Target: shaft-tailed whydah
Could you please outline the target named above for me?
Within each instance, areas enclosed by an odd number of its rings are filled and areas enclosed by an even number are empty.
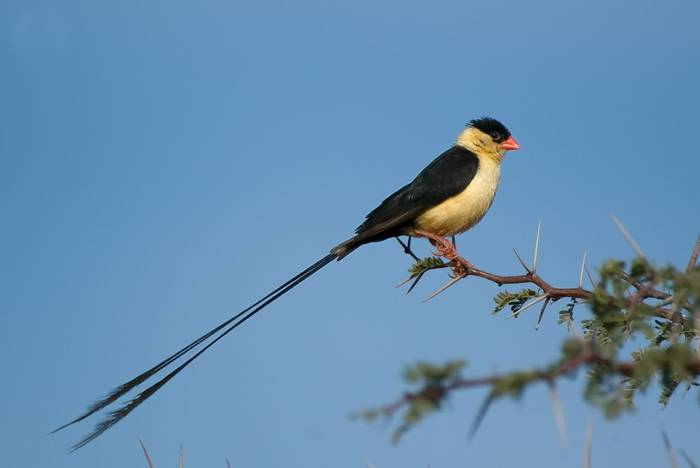
[[[91,405],[82,415],[53,431],[57,431],[80,421],[114,403],[136,387],[182,358],[182,362],[159,380],[120,407],[110,412],[91,432],[71,448],[75,450],[92,441],[135,409],[214,344],[261,310],[334,260],[340,260],[363,245],[400,236],[425,237],[434,242],[451,245],[444,237],[462,233],[477,224],[490,208],[499,184],[501,162],[507,151],[518,150],[519,146],[506,127],[495,119],[486,117],[472,120],[458,136],[453,146],[440,155],[419,173],[414,180],[389,196],[376,208],[367,215],[365,220],[356,230],[354,236],[332,248],[328,254],[256,302],[156,365],[129,381],[112,390],[108,395]]]

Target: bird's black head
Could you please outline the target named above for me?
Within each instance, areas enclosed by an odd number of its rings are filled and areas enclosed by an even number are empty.
[[[508,139],[511,135],[510,131],[500,122],[498,120],[488,117],[484,117],[472,120],[468,124],[469,127],[473,127],[490,136],[495,143],[502,143]]]
[[[455,144],[478,154],[492,156],[498,160],[502,159],[506,152],[520,149],[519,145],[511,135],[510,131],[501,122],[489,117],[483,117],[469,121],[467,126],[458,136]]]

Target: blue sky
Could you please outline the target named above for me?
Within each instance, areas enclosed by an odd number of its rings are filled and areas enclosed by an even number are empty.
[[[466,440],[469,425],[486,392],[481,389],[456,395],[449,409],[425,421],[395,447],[388,442],[392,428],[349,421],[350,412],[390,401],[402,393],[401,368],[416,360],[468,359],[470,377],[548,361],[565,335],[552,308],[540,331],[534,331],[535,311],[513,321],[489,315],[496,286],[475,278],[465,281],[429,303],[420,301],[446,279],[438,273],[407,297],[393,286],[405,277],[409,261],[393,241],[369,246],[330,266],[230,336],[131,415],[91,445],[69,456],[65,450],[92,427],[93,420],[48,437],[47,431],[77,415],[92,400],[156,362],[304,268],[348,236],[367,212],[448,146],[469,118],[491,114],[507,124],[523,148],[504,162],[501,187],[491,212],[477,228],[459,238],[460,250],[478,266],[503,274],[519,271],[510,249],[529,252],[538,220],[543,222],[541,274],[557,285],[575,285],[582,251],[588,250],[590,263],[632,254],[608,218],[611,212],[621,218],[647,254],[659,263],[684,264],[698,232],[698,106],[700,102],[700,4],[690,1],[483,2],[125,1],[118,2],[6,0],[0,4],[0,211],[3,221],[0,252],[1,367],[0,456],[1,466],[106,467],[146,466],[136,440],[142,437],[159,467],[175,466],[179,445],[184,447],[187,466],[232,466],[356,467],[559,466],[580,466],[585,424],[593,420],[593,466],[661,466],[666,462],[658,427],[662,421],[675,444],[700,461],[696,435],[697,397],[691,394],[660,411],[653,393],[641,401],[637,413],[610,424],[580,400],[581,378],[563,383],[561,390],[570,443],[560,445],[545,388],[534,388],[520,401],[494,405],[473,442]]]

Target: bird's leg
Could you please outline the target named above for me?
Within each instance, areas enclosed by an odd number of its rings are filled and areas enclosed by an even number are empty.
[[[457,253],[456,239],[453,234],[451,237],[452,246],[455,252],[456,256],[450,262],[453,273],[453,277],[463,276],[469,274],[469,268],[473,268],[470,263],[460,256]]]
[[[412,252],[411,247],[411,238],[412,237],[408,236],[407,243],[404,243],[397,235],[395,238],[403,248],[404,249],[404,253],[410,255],[417,263],[420,259]]]
[[[431,270],[449,267],[450,265],[441,261],[440,264],[436,265],[425,266],[423,262],[429,259],[421,259],[414,254],[411,249],[411,244],[412,236],[407,236],[407,241],[405,244],[397,235],[396,239],[403,248],[405,253],[411,256],[416,262],[409,270],[411,272],[411,276],[396,287],[399,287],[413,280],[413,281],[406,294],[411,292],[422,278],[424,274]]]

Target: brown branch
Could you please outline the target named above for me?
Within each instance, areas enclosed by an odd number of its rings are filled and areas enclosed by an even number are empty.
[[[398,411],[412,401],[418,399],[422,399],[437,403],[443,399],[452,391],[472,388],[476,387],[493,386],[503,379],[508,378],[510,374],[495,374],[477,378],[461,378],[444,385],[429,385],[417,392],[407,392],[400,399],[380,407],[378,411],[387,418],[392,416]],[[545,382],[550,384],[560,377],[571,373],[582,367],[597,365],[605,367],[614,373],[624,377],[633,377],[638,362],[633,361],[617,363],[597,353],[585,352],[563,362],[554,368],[537,370],[535,378],[530,383],[537,381]],[[687,363],[687,371],[693,375],[700,375],[700,358]]]
[[[521,275],[499,275],[484,271],[477,268],[460,256],[456,256],[452,261],[456,262],[460,267],[464,268],[465,276],[476,276],[493,282],[501,286],[505,284],[533,284],[537,286],[552,300],[554,300],[565,297],[581,299],[587,299],[591,297],[592,293],[586,289],[577,287],[571,288],[562,288],[554,287],[546,281],[537,273],[528,273]]]
[[[585,300],[593,297],[593,292],[582,287],[562,288],[553,286],[525,264],[518,253],[514,251],[516,256],[527,273],[519,275],[500,275],[488,272],[478,268],[459,254],[454,246],[444,239],[421,231],[420,235],[425,235],[437,249],[433,254],[437,257],[443,257],[449,261],[444,266],[449,266],[453,272],[451,281],[430,296],[431,298],[443,291],[459,280],[469,276],[476,276],[495,283],[499,286],[510,284],[532,284],[541,289],[549,302],[564,298],[580,299]],[[649,298],[657,299],[664,301],[670,298],[671,294],[655,289],[652,277],[651,285],[638,282],[625,272],[621,272],[623,279],[636,289],[637,293],[628,299],[627,304],[629,306]],[[662,303],[655,307],[654,316],[679,323],[686,323],[687,317],[670,309],[664,308]],[[700,252],[700,235],[692,252],[689,270],[694,265]]]
[[[643,284],[635,280],[627,273],[622,270],[621,274],[624,280],[634,287],[640,294],[640,299],[653,298],[663,300],[665,300],[672,296],[671,294],[658,290]]]
[[[444,265],[452,269],[452,280],[429,297],[431,298],[440,293],[458,281],[468,276],[477,276],[502,286],[506,284],[534,284],[543,291],[548,303],[563,298],[581,299],[585,300],[593,297],[593,293],[580,285],[582,276],[580,274],[579,287],[569,288],[562,288],[553,286],[536,273],[536,269],[528,267],[518,253],[514,250],[516,257],[527,273],[520,275],[499,275],[482,270],[476,267],[470,262],[458,254],[455,246],[445,239],[425,231],[416,231],[417,234],[427,238],[436,248],[433,256],[446,258],[449,262]],[[663,308],[673,297],[668,293],[655,288],[655,278],[650,278],[647,284],[635,280],[628,273],[621,271],[622,278],[637,290],[627,301],[627,306],[641,303],[648,298],[657,299],[662,301],[654,307],[654,316],[675,322],[685,324],[688,319],[685,315],[678,313],[677,306],[671,309]],[[700,254],[700,236],[698,236],[685,271],[690,272],[695,265]],[[416,285],[427,269],[418,274],[409,291]],[[535,250],[539,248],[539,226]],[[582,265],[582,271],[588,272],[584,261]],[[686,305],[680,304],[683,308],[690,310]],[[589,274],[589,278],[595,288],[593,281]],[[536,254],[532,260],[536,261]]]

